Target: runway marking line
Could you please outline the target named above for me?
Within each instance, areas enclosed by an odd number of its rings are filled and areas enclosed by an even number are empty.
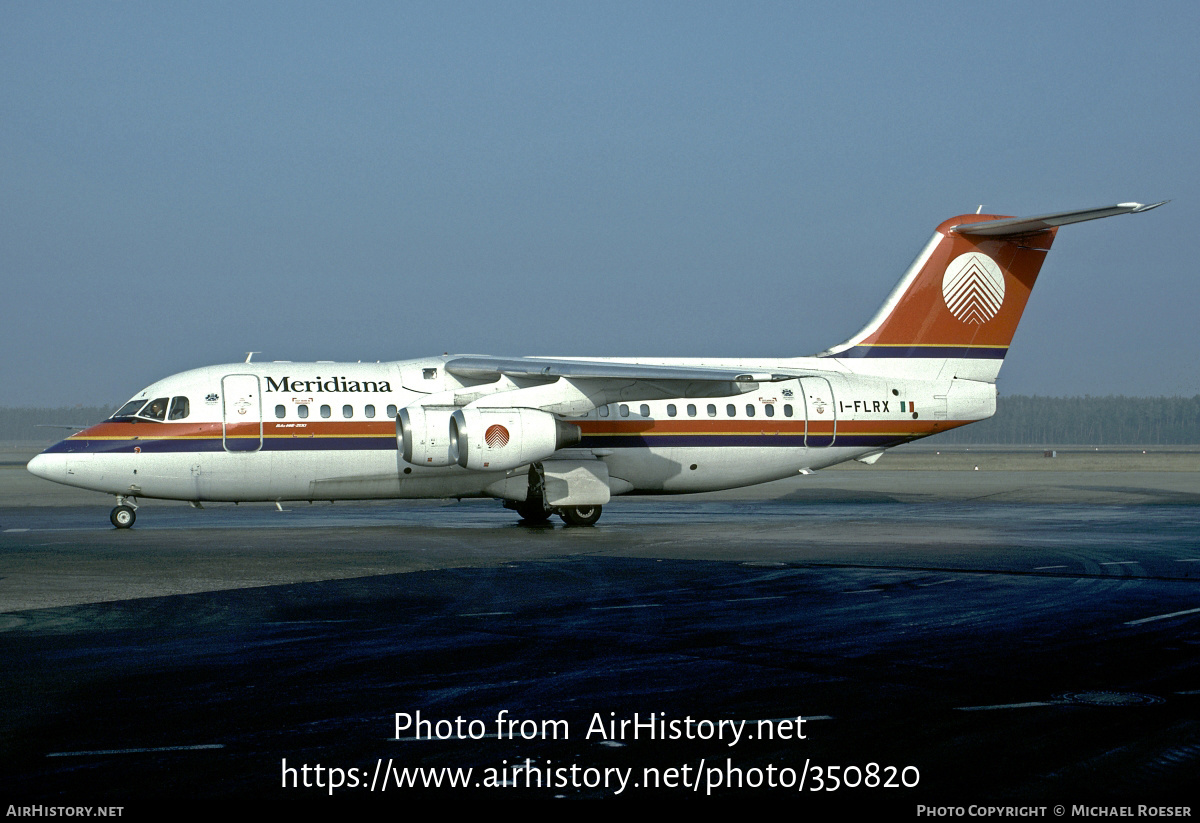
[[[726,602],[745,602],[769,600],[786,599],[786,596],[762,596],[760,597],[739,598],[731,599],[726,599]]]
[[[513,612],[503,611],[499,611],[495,612],[473,613],[465,613],[457,615],[460,617],[472,617],[495,616],[511,615]]]
[[[956,707],[956,710],[963,711],[980,711],[1034,707],[1041,707],[1061,705],[1061,703],[1036,701],[1022,703],[961,707]]]
[[[1034,570],[1037,571],[1068,568],[1068,565],[1052,565],[1048,566],[1035,567]]]
[[[1110,561],[1108,562],[1101,562],[1099,565],[1105,566],[1110,565],[1135,565],[1141,561]]]
[[[145,753],[223,749],[225,744],[201,744],[197,745],[135,748],[108,750],[77,751],[48,753],[45,757],[63,757]]]
[[[610,606],[600,607],[591,607],[591,610],[622,610],[631,609],[650,608],[661,607],[661,604],[635,604],[631,605]]]
[[[1192,609],[1163,614],[1126,622],[1125,625],[1130,626],[1153,622],[1168,619],[1175,617],[1193,614],[1200,613],[1200,607]]]

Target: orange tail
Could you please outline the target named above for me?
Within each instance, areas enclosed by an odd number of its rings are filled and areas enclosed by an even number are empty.
[[[1022,218],[1010,218],[991,215],[962,215],[943,222],[873,319],[855,336],[821,356],[883,360],[864,370],[892,371],[903,362],[912,367],[914,358],[937,370],[948,360],[960,361],[957,376],[994,382],[1058,226],[1109,216],[1145,211],[1162,204],[1123,203],[1116,206]]]

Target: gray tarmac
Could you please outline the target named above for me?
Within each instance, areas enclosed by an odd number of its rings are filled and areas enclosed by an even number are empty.
[[[146,500],[132,531],[111,529],[106,497],[53,486],[23,473],[18,457],[0,464],[0,690],[4,700],[0,752],[14,802],[115,802],[154,812],[164,798],[349,803],[382,799],[365,781],[391,769],[473,768],[472,786],[403,789],[445,801],[534,797],[738,797],[779,792],[834,810],[879,804],[894,816],[914,815],[918,804],[1189,803],[1200,750],[1200,478],[1195,455],[976,452],[898,454],[893,466],[827,471],[749,490],[691,497],[614,499],[595,528],[525,527],[492,501],[375,503],[189,507]],[[591,727],[601,721],[649,717],[669,721],[751,721],[755,740],[605,738]],[[490,736],[416,740],[395,730],[395,714],[482,723]],[[498,738],[493,734],[497,716],[563,724],[570,737]],[[766,740],[757,721],[808,717],[806,739]],[[329,790],[329,776],[286,768],[320,763],[362,783]],[[864,776],[873,763],[916,785],[869,787]],[[626,789],[586,779],[636,774]],[[831,774],[865,783],[828,791]],[[648,784],[671,768],[683,785]],[[489,768],[504,779],[494,789],[481,777]]]

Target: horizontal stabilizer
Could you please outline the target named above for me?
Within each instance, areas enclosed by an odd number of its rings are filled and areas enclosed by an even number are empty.
[[[952,226],[951,231],[974,236],[1011,236],[1032,233],[1064,225],[1123,214],[1137,213],[1150,210],[1170,201],[1161,201],[1153,204],[1123,203],[1106,207],[1053,213],[1039,216],[1019,218],[1010,218]]]

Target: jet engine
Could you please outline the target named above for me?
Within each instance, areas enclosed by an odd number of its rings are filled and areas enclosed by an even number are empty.
[[[581,434],[579,427],[561,420],[546,411],[524,408],[474,408],[468,407],[454,411],[450,418],[451,451],[456,453],[458,465],[468,469],[486,471],[500,471],[514,468],[550,457],[557,450],[580,442]]]
[[[454,450],[455,443],[450,434],[450,419],[455,407],[423,406],[411,406],[400,409],[396,418],[397,440],[402,459],[407,463],[415,465],[441,467],[453,465],[458,461],[458,453]]]

